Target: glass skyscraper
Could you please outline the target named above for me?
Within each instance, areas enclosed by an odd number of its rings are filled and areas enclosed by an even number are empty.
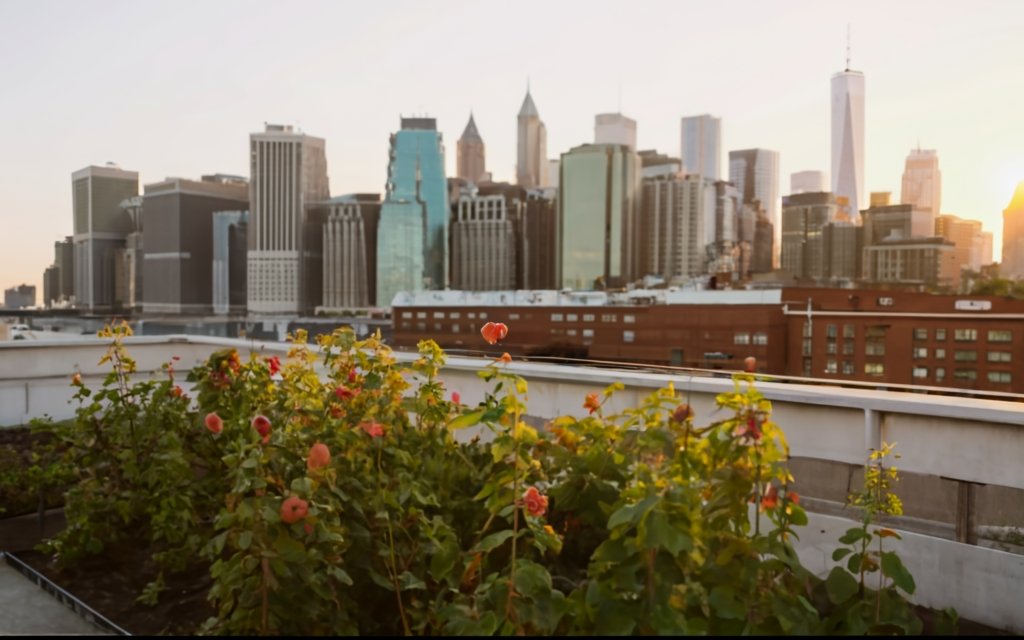
[[[389,306],[396,293],[403,291],[420,291],[426,289],[443,289],[447,286],[448,200],[442,139],[434,118],[401,118],[401,130],[391,136],[386,196],[381,208],[377,245],[378,251],[377,274],[377,305]]]

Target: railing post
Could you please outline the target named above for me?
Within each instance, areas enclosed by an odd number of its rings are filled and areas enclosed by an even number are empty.
[[[882,444],[881,425],[881,417],[880,412],[870,408],[864,408],[865,426],[865,446],[868,451],[880,449]]]

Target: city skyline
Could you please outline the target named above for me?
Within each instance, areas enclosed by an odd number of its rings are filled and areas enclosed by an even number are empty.
[[[496,180],[515,182],[516,117],[528,83],[547,130],[548,159],[592,140],[595,114],[619,112],[637,121],[638,148],[676,155],[680,118],[706,112],[722,119],[722,151],[766,147],[780,152],[780,194],[786,196],[789,173],[829,169],[829,78],[844,68],[847,23],[852,29],[852,66],[867,76],[865,191],[899,191],[904,159],[914,146],[937,150],[943,166],[943,213],[981,220],[1002,247],[1001,216],[1024,173],[1024,133],[1013,110],[1021,90],[1011,83],[1024,58],[1014,36],[1024,24],[1024,5],[1008,2],[979,3],[968,12],[921,3],[869,3],[839,9],[808,2],[736,3],[714,8],[686,3],[653,3],[642,11],[597,12],[594,5],[521,3],[502,22],[521,37],[495,40],[482,27],[497,8],[461,2],[428,7],[408,2],[379,7],[318,3],[176,3],[172,13],[161,4],[118,3],[66,5],[0,5],[0,56],[11,63],[0,70],[0,114],[11,124],[0,166],[0,205],[10,232],[0,240],[0,266],[6,288],[24,282],[41,287],[42,272],[51,261],[53,243],[72,233],[70,173],[113,160],[126,170],[139,172],[139,187],[176,176],[192,179],[213,172],[248,174],[247,139],[267,122],[292,124],[326,141],[331,194],[384,191],[389,136],[399,115],[430,113],[448,141],[458,140],[471,111],[487,147],[487,165]],[[589,50],[587,66],[573,62],[595,34],[618,35],[646,46]],[[706,67],[669,80],[653,59],[683,60],[710,53]],[[683,19],[713,26],[680,39],[677,24]],[[455,175],[455,153],[446,156],[446,175]],[[586,13],[578,34],[563,28]],[[286,21],[301,21],[304,29],[278,30]],[[465,61],[467,50],[482,51],[479,61]],[[649,21],[652,12],[672,19]],[[433,46],[425,62],[418,51]],[[352,37],[338,37],[342,25]]]

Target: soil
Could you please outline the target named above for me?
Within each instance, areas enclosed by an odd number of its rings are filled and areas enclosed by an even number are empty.
[[[136,599],[155,572],[146,550],[127,544],[123,544],[109,550],[102,555],[68,569],[59,569],[51,558],[35,550],[18,552],[14,555],[110,620],[133,635],[195,635],[201,625],[217,613],[206,597],[212,582],[206,566],[199,566],[179,574],[165,576],[166,588],[160,595],[158,604],[152,607],[136,603]]]

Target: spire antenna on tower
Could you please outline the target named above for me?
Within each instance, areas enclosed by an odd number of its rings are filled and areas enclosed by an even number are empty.
[[[848,22],[847,29],[847,36],[846,59],[846,66],[845,70],[850,72],[851,50],[851,28]]]

